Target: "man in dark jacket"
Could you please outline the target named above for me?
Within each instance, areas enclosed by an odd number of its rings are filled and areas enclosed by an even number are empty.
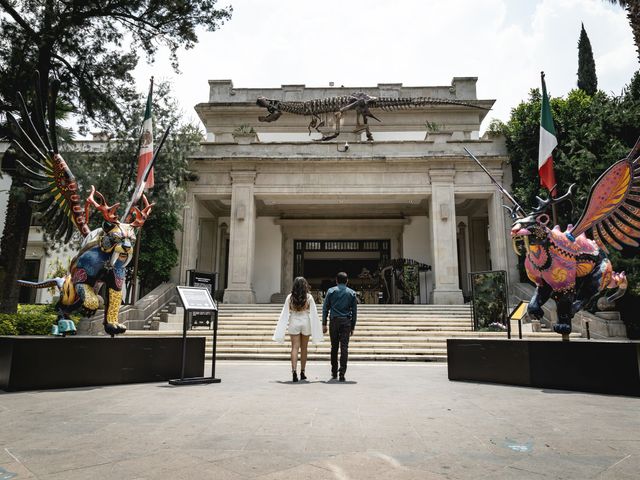
[[[332,379],[336,379],[339,372],[339,381],[344,383],[347,366],[349,340],[354,331],[357,318],[357,302],[356,293],[351,289],[347,287],[348,275],[344,272],[339,272],[336,277],[336,286],[329,289],[323,303],[323,314],[322,318],[323,332],[327,333],[327,326],[328,314],[330,319],[331,357],[331,371]],[[338,370],[338,348],[340,348],[340,366]]]

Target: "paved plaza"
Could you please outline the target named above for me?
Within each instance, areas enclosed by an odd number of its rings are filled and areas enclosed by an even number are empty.
[[[0,480],[31,478],[48,479],[190,479],[390,479],[638,479],[640,474],[640,399],[625,397],[448,381],[446,365],[418,363],[351,363],[345,384],[329,380],[329,364],[311,363],[307,369],[309,382],[291,383],[288,363],[218,362],[216,372],[221,384],[175,387],[159,383],[0,394]]]

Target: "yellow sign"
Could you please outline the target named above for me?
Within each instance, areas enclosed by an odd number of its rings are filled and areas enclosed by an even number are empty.
[[[511,320],[520,320],[523,318],[527,311],[527,309],[529,302],[525,301],[521,301],[518,305],[511,313],[509,316],[510,321]]]

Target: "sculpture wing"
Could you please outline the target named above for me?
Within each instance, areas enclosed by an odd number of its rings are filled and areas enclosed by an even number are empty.
[[[590,230],[594,239],[603,250],[608,253],[607,244],[619,250],[625,245],[638,247],[639,243],[635,240],[640,238],[640,138],[627,157],[615,163],[605,171],[593,185],[588,198],[587,205],[580,219],[570,232],[575,237]]]
[[[79,195],[77,183],[73,174],[60,154],[58,150],[55,120],[55,104],[57,93],[58,81],[52,84],[48,110],[49,131],[47,131],[41,100],[36,96],[32,112],[29,113],[23,98],[19,95],[20,113],[20,121],[10,114],[7,115],[13,135],[13,142],[18,152],[18,171],[32,197],[30,201],[34,210],[39,213],[44,223],[45,230],[57,240],[64,239],[68,242],[77,226],[83,237],[89,233]]]

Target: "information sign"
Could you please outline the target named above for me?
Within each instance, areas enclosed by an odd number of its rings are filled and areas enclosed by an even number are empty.
[[[198,310],[199,311],[217,311],[217,306],[212,298],[208,289],[204,287],[197,287],[177,286],[178,293],[185,310],[190,311]]]
[[[183,385],[205,383],[219,383],[220,379],[215,378],[215,372],[217,333],[217,318],[218,310],[217,305],[214,301],[208,288],[204,287],[180,286],[175,286],[184,309],[183,326],[183,336],[182,359],[181,378],[168,381],[173,385]],[[185,373],[187,325],[189,324],[189,318],[195,311],[200,312],[205,312],[213,317],[213,343],[212,372],[211,377],[199,377],[185,378],[184,373]]]

